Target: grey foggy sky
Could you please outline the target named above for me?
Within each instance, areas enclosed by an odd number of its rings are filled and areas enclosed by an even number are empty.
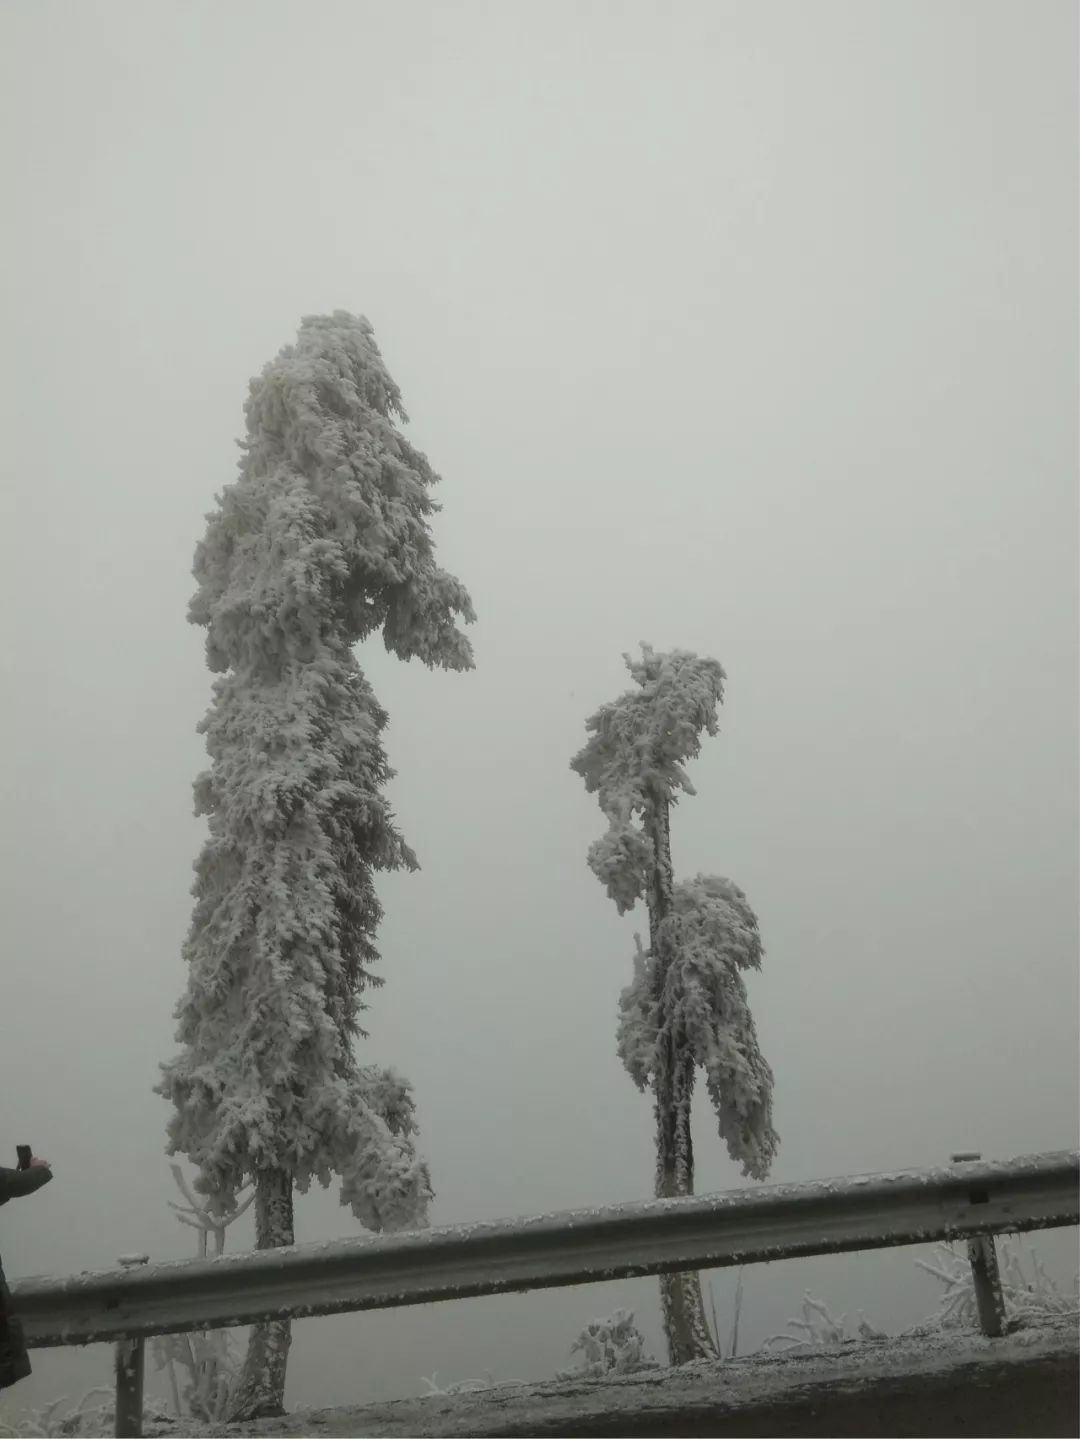
[[[631,683],[620,656],[641,639],[715,655],[728,671],[727,703],[672,822],[676,874],[728,873],[758,910],[767,954],[749,989],[763,1049],[776,1073],[777,1181],[935,1163],[961,1148],[1001,1157],[1077,1143],[1077,7],[1062,0],[770,0],[595,3],[71,3],[10,1],[0,9],[6,355],[3,382],[4,784],[3,1163],[26,1138],[55,1163],[56,1181],[39,1197],[4,1209],[0,1241],[9,1276],[107,1266],[122,1252],[185,1256],[190,1236],[173,1221],[156,1064],[170,1053],[200,823],[191,817],[191,781],[205,760],[195,726],[210,700],[200,632],[185,623],[192,553],[215,493],[234,476],[247,382],[313,312],[366,312],[413,421],[408,432],[443,477],[435,535],[441,563],[468,584],[477,608],[474,674],[434,674],[366,645],[359,657],[385,707],[398,818],[423,872],[380,879],[384,989],[371,997],[369,1055],[413,1080],[440,1223],[647,1197],[652,1177],[651,1117],[614,1054],[615,1010],[643,913],[620,920],[583,861],[603,817],[568,765],[588,714]],[[584,1322],[627,1302],[660,1349],[655,1280],[301,1323],[289,1367],[291,1405],[418,1392],[419,1376],[550,1375]],[[886,1328],[914,1322],[937,1303],[936,1288],[902,1251],[748,1270],[742,1331],[753,1345],[783,1326],[805,1288]],[[103,1351],[43,1353],[6,1408],[108,1380]],[[695,1119],[699,1190],[743,1184],[702,1104]],[[297,1202],[298,1241],[360,1232],[332,1189]],[[1036,1241],[1064,1276],[1076,1244],[1066,1231]],[[715,1278],[723,1329],[735,1278]]]

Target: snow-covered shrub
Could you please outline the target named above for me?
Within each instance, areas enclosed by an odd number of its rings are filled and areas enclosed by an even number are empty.
[[[576,1367],[559,1371],[557,1377],[561,1379],[589,1378],[596,1379],[660,1367],[657,1362],[644,1353],[644,1338],[634,1324],[633,1312],[619,1309],[607,1318],[590,1322],[573,1343],[570,1352],[581,1356]]]
[[[151,1341],[151,1351],[157,1373],[167,1369],[176,1418],[189,1417],[198,1421],[215,1422],[224,1420],[239,1380],[240,1360],[228,1330],[219,1329],[202,1332],[157,1336]],[[186,1376],[178,1383],[177,1368]]]
[[[795,1349],[818,1347],[860,1339],[876,1339],[886,1337],[882,1332],[874,1329],[867,1321],[862,1311],[858,1311],[859,1322],[854,1332],[849,1332],[846,1313],[837,1318],[832,1315],[823,1302],[814,1298],[808,1292],[803,1295],[802,1317],[789,1320],[786,1327],[790,1332],[770,1336],[762,1346],[763,1350],[786,1344],[788,1353]]]
[[[1076,1279],[1071,1293],[1061,1291],[1047,1273],[1033,1249],[1012,1236],[1001,1239],[998,1249],[999,1267],[1006,1320],[1016,1327],[1054,1315],[1080,1315],[1080,1274]],[[942,1244],[935,1247],[936,1262],[915,1261],[919,1268],[930,1274],[945,1287],[939,1307],[919,1328],[941,1328],[978,1327],[979,1321],[972,1271],[965,1247]]]
[[[490,1372],[485,1379],[469,1379],[450,1382],[441,1386],[438,1381],[438,1372],[434,1371],[431,1377],[422,1377],[421,1381],[425,1388],[423,1397],[444,1396],[483,1391],[493,1387],[495,1382]]]
[[[434,1371],[431,1377],[422,1376],[421,1381],[425,1387],[422,1398],[439,1397],[486,1391],[499,1388],[518,1386],[526,1382],[518,1379],[510,1379],[496,1380],[492,1372],[488,1371],[484,1379],[467,1379],[441,1384],[438,1380],[438,1372]]]
[[[32,1410],[16,1425],[0,1424],[0,1439],[64,1439],[68,1436],[83,1436],[87,1439],[114,1434],[115,1428],[115,1403],[113,1390],[104,1388],[94,1388],[89,1391],[72,1407],[65,1411],[62,1407],[69,1404],[67,1396],[62,1396],[41,1409]],[[144,1402],[144,1425],[170,1421],[164,1409],[151,1398]],[[105,1400],[94,1404],[90,1403],[93,1399]]]
[[[1011,1235],[998,1240],[999,1269],[1007,1323],[1012,1329],[1056,1315],[1080,1317],[1080,1275],[1075,1279],[1071,1292],[1063,1292],[1049,1275],[1033,1249]],[[899,1338],[945,1329],[980,1327],[971,1265],[964,1245],[941,1244],[935,1247],[935,1262],[915,1260],[916,1265],[937,1279],[945,1288],[938,1309],[926,1319],[900,1333]],[[801,1318],[789,1320],[786,1327],[790,1332],[771,1336],[761,1348],[785,1345],[788,1351],[855,1340],[887,1337],[868,1324],[861,1310],[855,1331],[849,1330],[846,1314],[835,1319],[824,1303],[806,1293]]]
[[[234,1348],[232,1333],[225,1328],[200,1332],[159,1335],[150,1340],[150,1350],[157,1372],[166,1371],[176,1416],[208,1421],[225,1419],[239,1382],[240,1362]],[[168,1200],[179,1221],[197,1231],[197,1257],[207,1258],[210,1238],[213,1234],[215,1255],[223,1254],[226,1229],[247,1210],[254,1197],[252,1193],[227,1215],[216,1215],[206,1201],[200,1204],[185,1181],[179,1164],[172,1163],[170,1169],[178,1188],[188,1203],[184,1207]],[[186,1379],[178,1383],[177,1366],[188,1374]]]

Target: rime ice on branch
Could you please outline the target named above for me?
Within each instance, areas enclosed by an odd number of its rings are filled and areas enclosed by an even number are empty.
[[[661,1028],[679,1037],[679,1049],[704,1071],[706,1087],[731,1158],[740,1163],[744,1176],[766,1179],[778,1143],[771,1121],[772,1072],[760,1052],[741,970],[760,967],[763,952],[756,918],[744,894],[731,880],[702,874],[674,885],[672,913],[663,921],[662,945],[672,956],[659,1002],[656,997],[658,981],[652,954],[640,950],[635,959],[635,978],[620,996],[619,1055],[638,1087],[645,1091],[653,1078]]]
[[[681,883],[674,882],[670,843],[670,811],[681,793],[695,794],[683,765],[700,752],[702,732],[715,736],[725,676],[719,663],[681,650],[661,655],[643,643],[641,660],[624,657],[638,688],[601,707],[585,724],[592,737],[570,763],[597,798],[608,822],[607,832],[589,848],[588,862],[622,915],[644,897],[648,908],[650,941],[647,951],[638,938],[633,979],[619,1000],[618,1053],[637,1086],[653,1090],[657,1130],[656,1193],[661,1197],[693,1193],[693,1153],[690,1125],[694,1072],[701,1067],[727,1150],[749,1176],[765,1178],[778,1143],[771,1118],[773,1076],[759,1049],[742,972],[760,966],[763,952],[756,918],[742,890],[728,879],[702,875]],[[697,1275],[686,1274],[661,1278],[666,1330],[673,1364],[716,1355],[705,1321]]]
[[[205,628],[207,664],[216,674],[211,708],[201,724],[211,763],[195,782],[196,812],[208,817],[209,836],[195,865],[195,910],[184,950],[189,983],[176,1011],[181,1052],[163,1068],[158,1090],[173,1103],[168,1150],[189,1155],[213,1212],[229,1213],[244,1182],[255,1181],[258,1246],[292,1243],[292,1189],[341,1177],[341,1199],[367,1228],[392,1229],[423,1224],[431,1191],[427,1167],[414,1150],[414,1106],[409,1084],[393,1071],[358,1064],[354,1051],[364,990],[377,986],[375,936],[382,913],[374,886],[375,871],[418,867],[383,794],[392,772],[380,737],[387,722],[352,648],[379,628],[391,653],[456,671],[472,668],[471,646],[455,622],[475,618],[466,589],[436,565],[428,518],[439,508],[429,493],[439,477],[396,428],[407,417],[366,320],[340,312],[303,320],[298,337],[251,383],[238,479],[223,490],[196,551],[190,621]],[[283,1386],[284,1361],[268,1361]]]

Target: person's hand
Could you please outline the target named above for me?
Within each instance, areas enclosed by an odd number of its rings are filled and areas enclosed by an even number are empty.
[[[29,1167],[33,1168],[38,1167],[43,1167],[50,1168],[49,1162],[39,1157],[34,1156],[30,1158]]]

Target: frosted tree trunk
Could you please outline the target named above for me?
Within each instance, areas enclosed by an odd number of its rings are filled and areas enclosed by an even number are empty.
[[[659,1199],[693,1194],[693,1153],[691,1133],[691,1108],[694,1074],[693,1058],[668,1029],[663,1029],[658,1048],[654,1085],[657,1155],[655,1192]],[[707,1328],[699,1275],[692,1271],[660,1276],[661,1305],[671,1365],[679,1365],[698,1359],[720,1357]],[[667,797],[654,792],[644,818],[646,831],[652,841],[656,860],[647,897],[657,999],[662,1000],[670,959],[661,925],[672,909],[674,885],[670,841],[670,804]]]
[[[253,1327],[229,1422],[284,1415],[284,1394],[287,1362],[291,1339],[291,1320],[285,1319],[260,1322]],[[282,1170],[263,1170],[258,1173],[255,1186],[256,1248],[261,1249],[288,1246],[294,1242],[292,1177]]]

